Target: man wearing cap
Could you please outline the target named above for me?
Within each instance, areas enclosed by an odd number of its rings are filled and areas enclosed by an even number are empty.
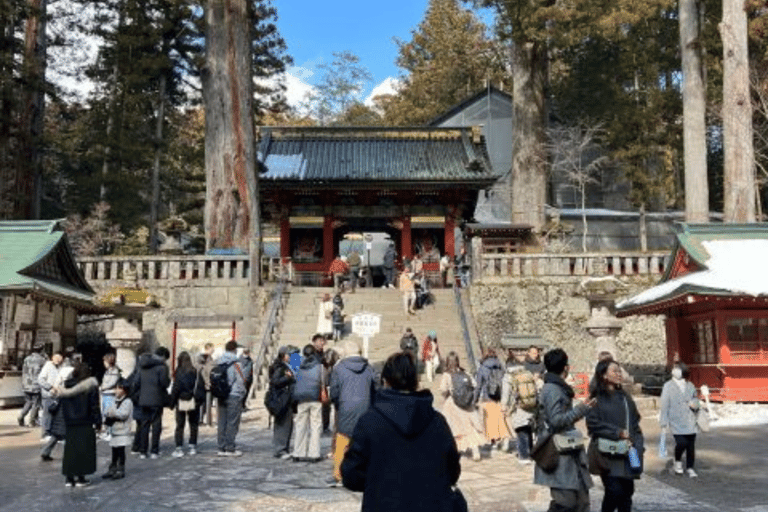
[[[25,397],[25,403],[18,418],[18,422],[19,426],[24,426],[26,415],[31,412],[29,425],[33,427],[38,425],[38,414],[41,403],[41,387],[38,381],[38,377],[42,369],[46,362],[46,358],[42,355],[43,347],[42,343],[35,343],[30,354],[23,360],[22,375],[22,387]]]
[[[252,367],[248,361],[237,356],[238,341],[232,340],[225,344],[225,352],[218,361],[218,365],[227,364],[227,378],[230,388],[229,396],[225,399],[219,399],[217,439],[219,451],[218,456],[241,456],[242,452],[236,449],[235,440],[238,432],[242,414],[243,400],[246,395],[246,387],[247,377],[252,371]]]
[[[358,420],[369,409],[375,389],[375,376],[372,368],[366,359],[362,357],[359,345],[354,340],[346,340],[341,345],[342,358],[334,367],[330,380],[330,398],[336,410],[336,431],[333,456],[334,466],[333,475],[328,481],[329,485],[336,486],[341,482],[341,464]]]

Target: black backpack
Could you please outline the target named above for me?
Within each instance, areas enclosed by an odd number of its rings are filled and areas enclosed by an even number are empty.
[[[487,392],[489,397],[493,400],[500,400],[502,392],[503,381],[505,373],[504,369],[500,367],[495,367],[490,369],[487,385]]]
[[[213,396],[220,399],[224,399],[228,398],[231,390],[228,380],[228,376],[227,374],[229,367],[234,363],[230,362],[228,363],[220,363],[213,367],[210,373],[210,390]]]
[[[474,392],[475,390],[471,378],[462,370],[452,373],[452,386],[451,395],[455,404],[459,407],[465,409],[471,409],[474,403]]]

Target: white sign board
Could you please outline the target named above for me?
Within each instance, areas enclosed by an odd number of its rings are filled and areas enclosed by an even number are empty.
[[[353,316],[352,321],[352,332],[363,337],[370,337],[380,332],[380,325],[381,315],[372,313],[361,313]]]
[[[360,313],[353,316],[352,321],[352,332],[362,337],[363,339],[363,356],[368,359],[369,345],[369,338],[380,332],[381,315],[373,313]]]

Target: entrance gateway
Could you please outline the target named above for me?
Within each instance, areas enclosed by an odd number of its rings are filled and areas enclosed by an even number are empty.
[[[492,168],[479,127],[465,128],[397,128],[301,127],[279,128],[266,127],[259,130],[258,157],[263,166],[259,182],[264,221],[279,227],[281,259],[292,264],[302,284],[320,284],[347,233],[385,232],[395,244],[399,262],[420,254],[427,273],[437,273],[442,255],[454,256],[456,247],[455,228],[472,218],[479,190],[489,188],[500,176]],[[358,251],[363,255],[366,244],[360,240]]]

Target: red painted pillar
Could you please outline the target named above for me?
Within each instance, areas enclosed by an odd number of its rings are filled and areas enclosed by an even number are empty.
[[[403,228],[401,234],[401,247],[402,253],[401,255],[403,258],[412,259],[412,246],[411,223],[411,219],[410,215],[403,217]]]
[[[281,258],[288,258],[291,256],[290,241],[290,218],[286,216],[281,218],[280,225],[280,252]]]
[[[325,215],[323,225],[323,264],[324,270],[327,270],[335,256],[333,229],[333,217],[330,215]]]
[[[446,215],[445,222],[445,227],[444,242],[445,240],[444,254],[447,254],[451,258],[453,258],[455,254],[455,240],[454,236],[455,226],[455,221],[452,215],[448,214],[450,215]]]

